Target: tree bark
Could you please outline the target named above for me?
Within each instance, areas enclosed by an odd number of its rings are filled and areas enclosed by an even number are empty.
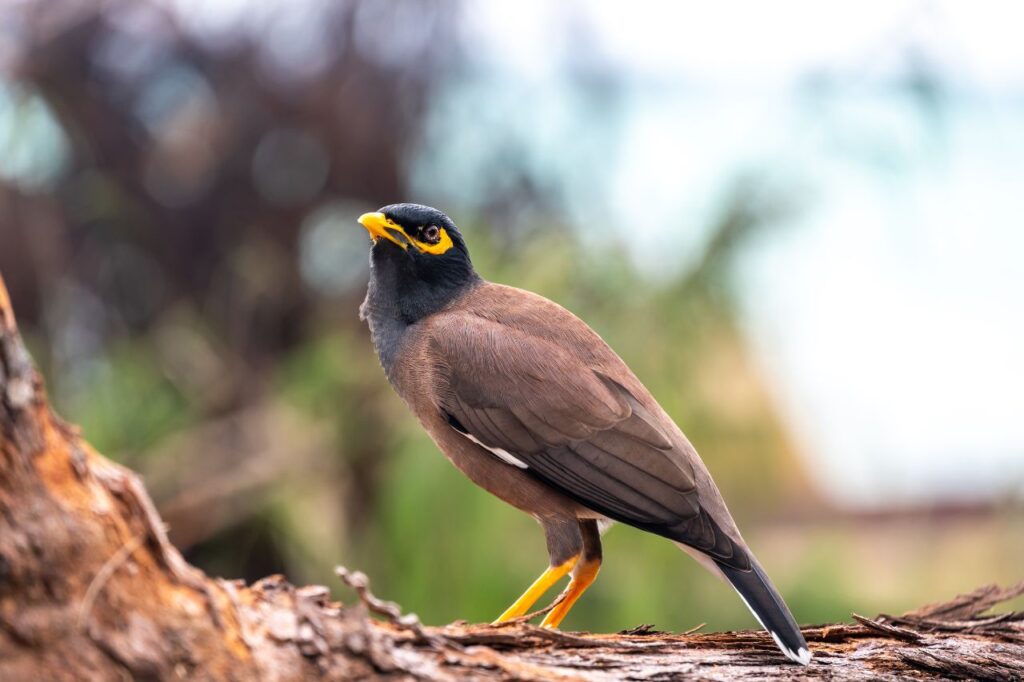
[[[994,606],[1024,592],[1024,583],[1005,589],[991,587],[907,614],[805,629],[816,658],[804,669],[785,662],[766,633],[760,631],[677,635],[644,630],[605,635],[551,631],[520,623],[499,627],[458,624],[428,628],[371,595],[364,576],[338,569],[343,579],[359,596],[347,607],[331,601],[328,587],[294,587],[277,575],[250,585],[208,577],[186,563],[167,539],[165,528],[137,475],[99,455],[50,410],[42,382],[18,334],[8,295],[0,278],[0,680],[212,679],[229,680],[367,679],[381,677],[412,679],[660,680],[681,677],[710,679],[847,677],[857,679],[951,678],[1024,679],[1024,614],[982,615]]]

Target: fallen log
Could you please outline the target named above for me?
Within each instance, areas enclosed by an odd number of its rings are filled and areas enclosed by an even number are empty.
[[[250,585],[209,577],[187,563],[167,539],[166,530],[138,476],[101,456],[50,409],[42,382],[18,334],[8,295],[0,278],[0,680],[121,679],[297,680],[310,679],[349,680],[383,678],[534,680],[660,680],[684,677],[730,680],[749,678],[821,678],[878,679],[975,678],[1017,680],[1024,678],[1024,613],[989,614],[990,609],[1024,592],[1024,583],[1008,588],[989,587],[899,616],[853,617],[854,622],[805,628],[805,635],[816,656],[811,666],[802,669],[783,660],[764,631],[670,634],[641,627],[618,635],[550,631],[522,623],[496,627],[460,623],[430,628],[371,594],[366,576],[339,568],[340,577],[357,595],[349,606],[336,603],[325,586],[294,587],[277,575]]]

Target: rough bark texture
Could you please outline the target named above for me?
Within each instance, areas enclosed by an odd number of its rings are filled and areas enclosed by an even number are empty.
[[[764,632],[669,635],[640,629],[627,634],[601,635],[548,631],[520,623],[498,628],[457,624],[431,629],[371,596],[364,576],[339,569],[339,574],[360,596],[351,607],[332,603],[326,587],[295,588],[276,576],[250,586],[209,578],[187,564],[167,541],[164,526],[136,475],[100,456],[51,411],[40,379],[18,335],[6,290],[0,279],[0,680],[118,679],[187,679],[288,680],[318,678],[346,680],[373,678],[655,680],[689,676],[707,679],[847,677],[857,679],[957,678],[1024,679],[1024,613],[983,614],[997,604],[1024,592],[1024,583],[1005,589],[991,587],[907,614],[805,629],[816,658],[808,669],[787,664]]]

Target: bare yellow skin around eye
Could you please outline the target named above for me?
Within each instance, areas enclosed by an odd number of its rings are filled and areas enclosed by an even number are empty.
[[[407,245],[388,231],[395,230],[401,232],[415,248],[421,252],[436,255],[443,255],[455,245],[445,228],[439,227],[439,241],[433,244],[425,242],[410,236],[406,230],[380,212],[362,214],[358,220],[368,231],[373,241],[382,238],[389,240],[403,249],[407,249]]]
[[[440,238],[438,242],[434,244],[427,243],[411,237],[410,240],[421,252],[429,253],[435,255],[440,255],[446,253],[454,244],[448,232],[444,228],[440,228]]]

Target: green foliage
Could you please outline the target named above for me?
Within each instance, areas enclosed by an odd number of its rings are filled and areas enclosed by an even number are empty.
[[[178,389],[163,372],[157,358],[141,338],[135,342],[123,342],[112,347],[109,353],[93,362],[83,374],[66,383],[62,392],[66,397],[66,409],[75,421],[83,425],[85,436],[96,448],[120,458],[142,453],[169,434],[185,427],[196,419],[192,408]]]

